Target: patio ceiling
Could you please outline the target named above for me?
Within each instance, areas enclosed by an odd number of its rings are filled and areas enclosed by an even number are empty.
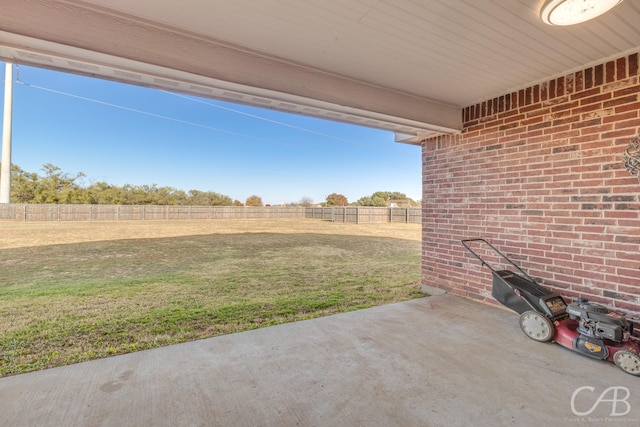
[[[460,131],[463,107],[637,50],[640,45],[640,3],[635,0],[627,0],[597,20],[570,27],[555,27],[544,24],[539,17],[544,0],[164,0],[0,0],[0,59],[164,89],[390,130],[410,143],[432,135]]]

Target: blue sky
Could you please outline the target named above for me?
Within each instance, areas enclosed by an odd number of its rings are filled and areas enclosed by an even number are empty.
[[[393,134],[389,132],[207,99],[183,96],[155,90],[20,65],[14,72],[14,82],[12,162],[27,172],[42,173],[41,166],[50,162],[72,176],[82,171],[86,176],[84,184],[101,181],[120,186],[125,184],[169,186],[186,191],[193,189],[220,193],[243,202],[251,195],[257,195],[270,204],[299,202],[304,196],[320,204],[331,193],[344,194],[351,203],[376,191],[399,191],[416,200],[421,200],[421,152],[418,146],[395,143]],[[0,74],[4,82],[5,64],[1,63]]]

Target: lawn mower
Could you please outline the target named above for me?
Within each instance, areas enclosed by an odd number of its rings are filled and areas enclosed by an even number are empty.
[[[485,239],[469,239],[461,241],[465,248],[492,272],[492,296],[502,304],[520,314],[519,325],[527,337],[540,342],[554,341],[562,346],[589,357],[614,363],[626,373],[640,377],[640,347],[632,337],[633,324],[624,317],[610,311],[603,305],[591,302],[583,298],[578,298],[568,305],[562,296],[547,289],[539,284],[512,261]],[[491,250],[518,271],[497,270],[479,256],[472,246],[479,250],[480,245],[489,245],[487,251]]]

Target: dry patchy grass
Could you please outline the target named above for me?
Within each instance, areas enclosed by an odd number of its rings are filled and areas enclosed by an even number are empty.
[[[360,236],[388,237],[411,240],[420,240],[420,225],[397,223],[357,224],[301,219],[240,219],[236,220],[144,221],[65,222],[0,222],[2,237],[0,241],[0,249],[33,246],[100,241],[108,240],[171,237],[191,235],[254,233],[284,233],[288,234],[307,233]]]
[[[0,288],[0,377],[154,347],[414,298],[419,296],[420,258],[420,226],[415,224],[344,224],[310,220],[214,220],[208,221],[65,223],[1,223],[0,267],[3,279]]]

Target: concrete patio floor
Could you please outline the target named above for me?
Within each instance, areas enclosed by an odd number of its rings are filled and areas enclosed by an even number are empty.
[[[640,421],[640,378],[629,375],[610,364],[586,358],[553,344],[537,343],[525,337],[518,328],[518,314],[449,295],[443,295],[198,341],[0,379],[0,426],[443,426],[638,425]],[[598,399],[610,386],[614,388],[597,404]]]

